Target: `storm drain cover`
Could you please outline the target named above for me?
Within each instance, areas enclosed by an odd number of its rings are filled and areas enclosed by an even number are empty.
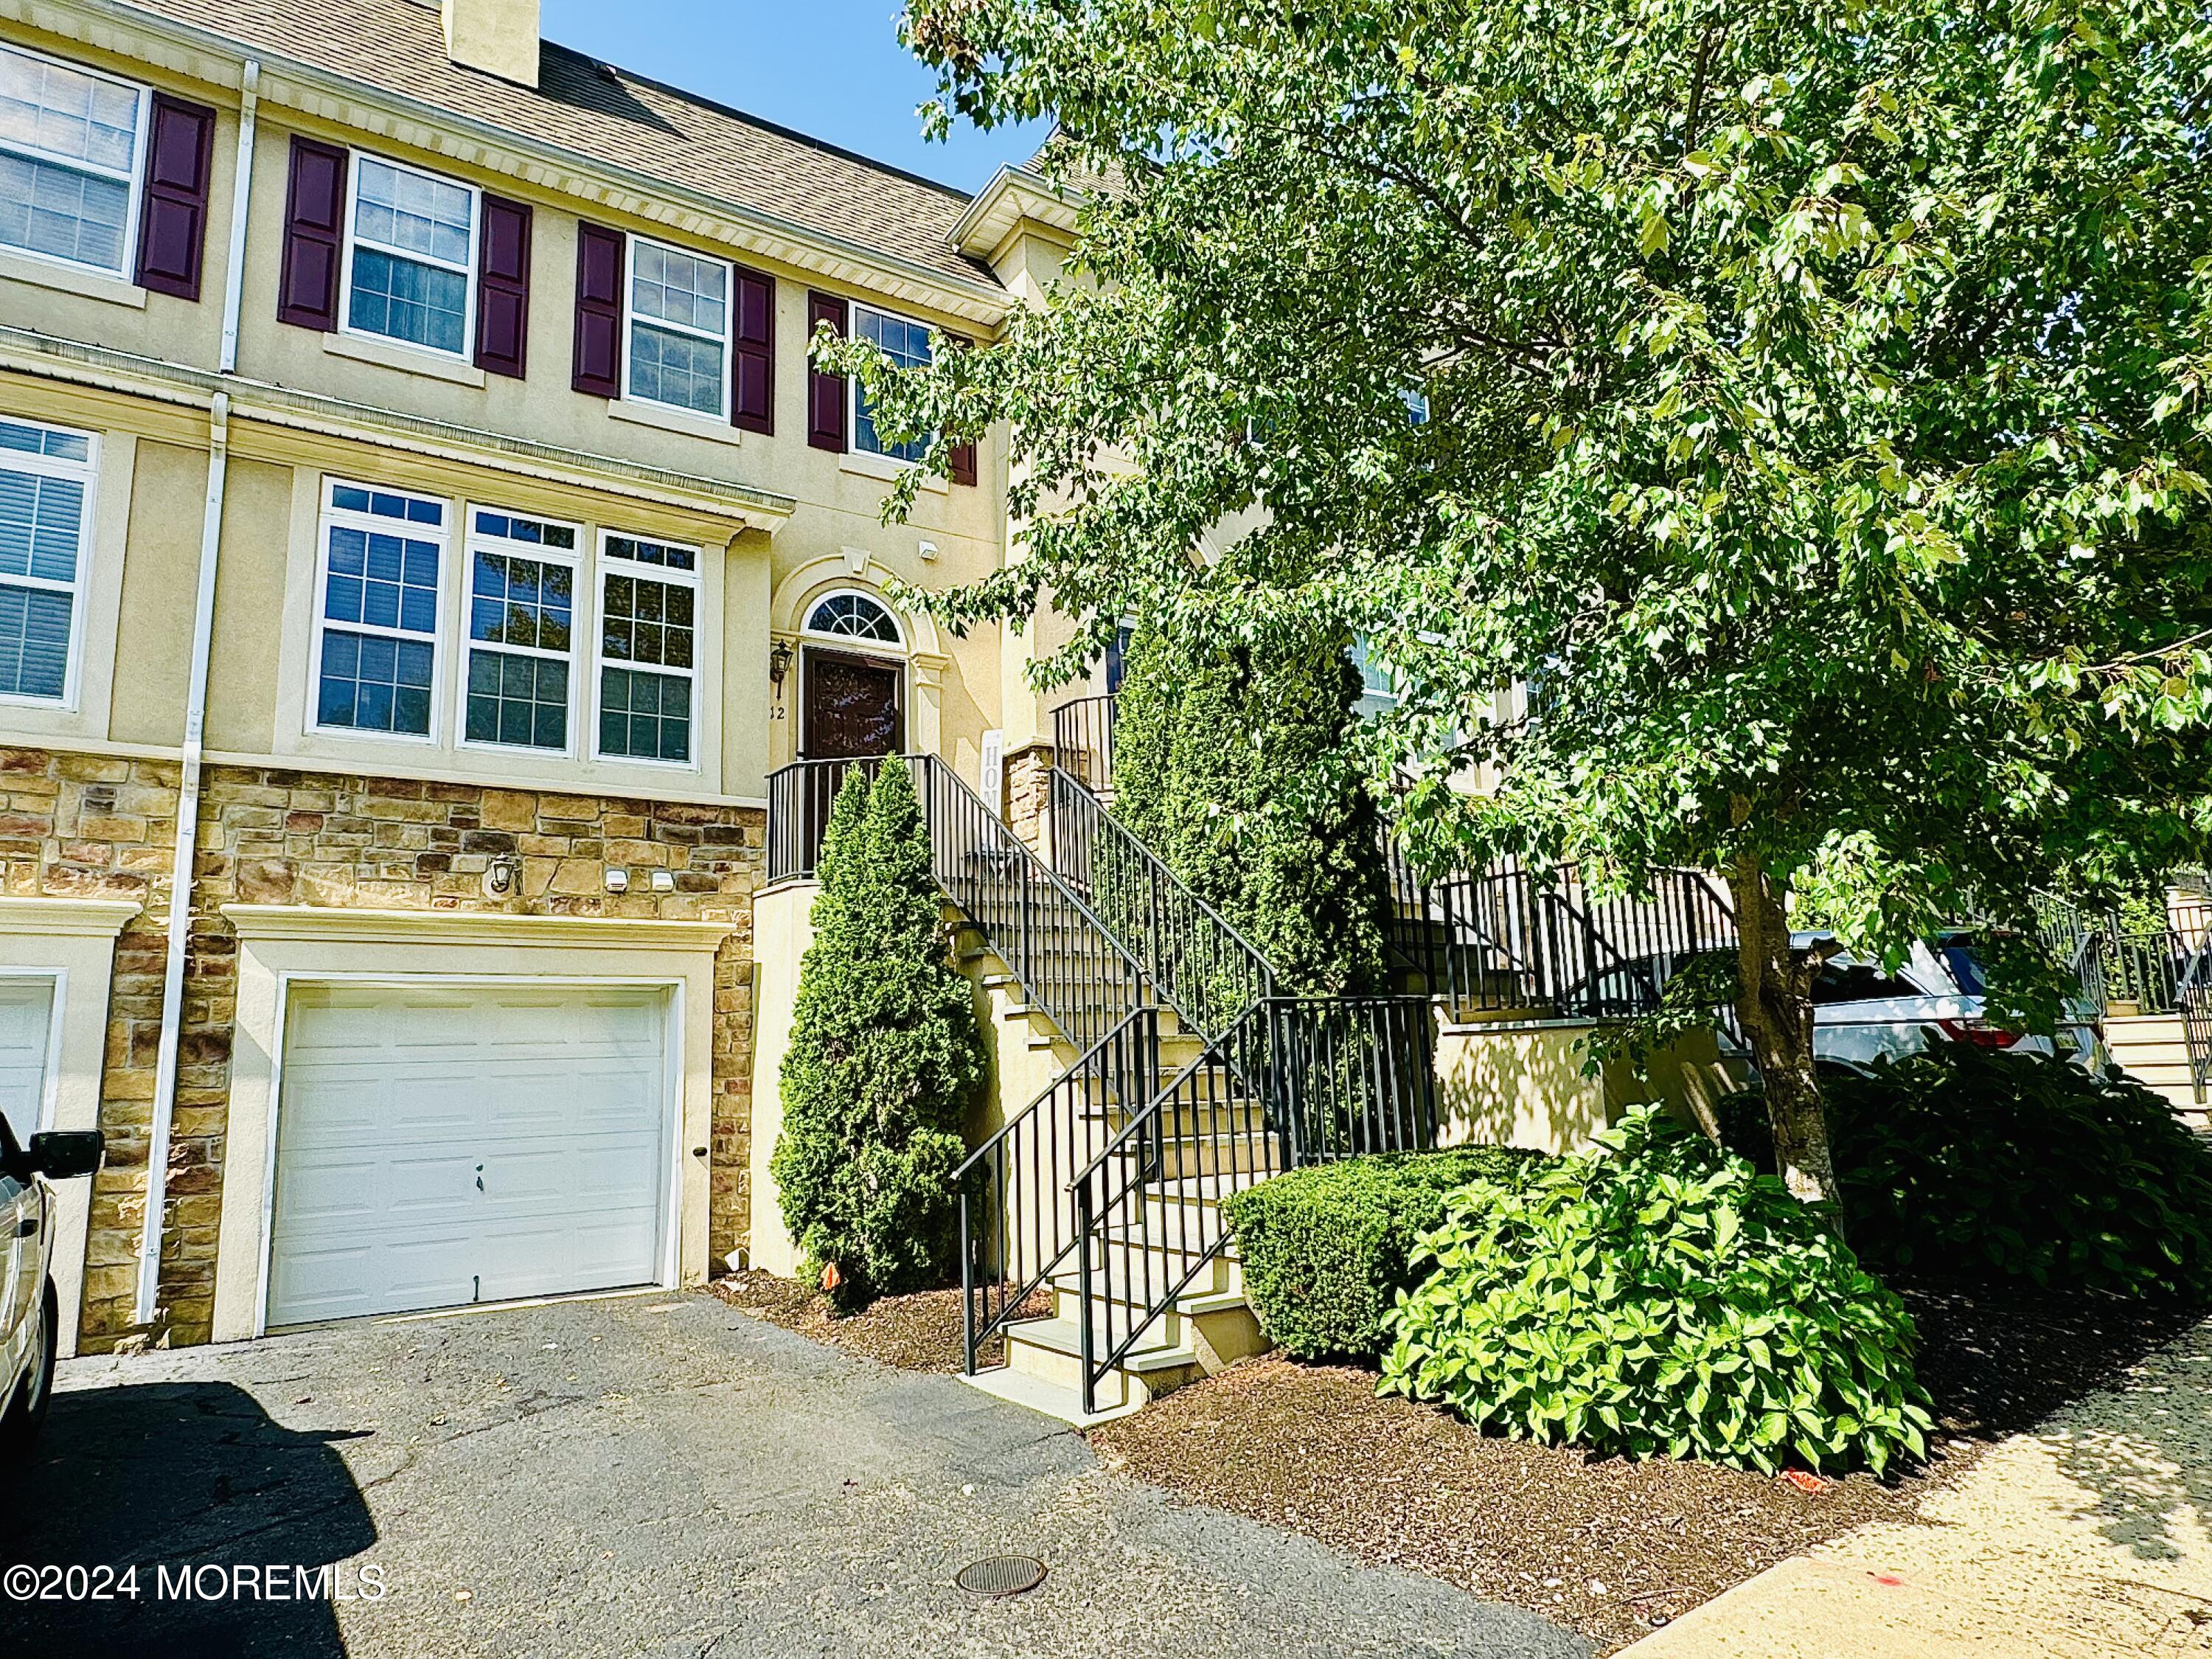
[[[1042,1561],[1028,1556],[1015,1555],[988,1559],[969,1564],[955,1574],[955,1585],[973,1595],[988,1597],[1006,1597],[1024,1594],[1036,1588],[1046,1577],[1048,1570]]]

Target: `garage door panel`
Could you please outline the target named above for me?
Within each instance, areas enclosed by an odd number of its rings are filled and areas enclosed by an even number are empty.
[[[672,1142],[664,1071],[667,1000],[638,990],[461,987],[317,988],[295,991],[289,1016],[278,1127],[278,1166],[269,1316],[273,1324],[647,1283],[656,1279]]]

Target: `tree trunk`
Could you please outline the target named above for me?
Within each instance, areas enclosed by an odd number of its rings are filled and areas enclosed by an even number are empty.
[[[1745,857],[1729,866],[1729,879],[1740,933],[1740,987],[1735,1008],[1760,1079],[1770,1116],[1778,1172],[1796,1197],[1809,1204],[1833,1205],[1838,1194],[1814,1054],[1812,988],[1826,953],[1794,951],[1783,894],[1756,860]]]

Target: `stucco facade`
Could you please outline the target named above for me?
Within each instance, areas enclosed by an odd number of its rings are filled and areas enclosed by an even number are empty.
[[[520,5],[459,0],[441,14],[396,0],[347,0],[307,15],[182,1],[0,0],[0,48],[137,123],[120,256],[35,249],[0,243],[0,485],[82,492],[66,611],[7,560],[53,532],[36,502],[0,526],[0,600],[65,615],[66,675],[0,685],[0,972],[53,985],[42,1093],[9,1107],[15,1128],[101,1127],[107,1164],[64,1218],[65,1350],[252,1334],[266,1325],[272,1234],[283,1231],[283,1127],[309,1108],[285,1096],[286,1000],[311,984],[652,984],[666,991],[666,1200],[654,1277],[697,1279],[750,1238],[756,957],[751,931],[770,773],[807,751],[816,665],[851,657],[896,685],[897,737],[968,778],[1050,732],[1022,665],[1057,636],[979,627],[956,639],[888,601],[890,586],[971,581],[1010,557],[1001,456],[987,439],[967,482],[927,481],[908,523],[885,526],[883,498],[904,462],[862,443],[856,403],[830,422],[805,345],[824,305],[966,339],[988,337],[1056,272],[1070,210],[1033,183],[969,200],[545,47],[544,88],[478,74],[468,59],[527,59]],[[476,268],[451,260],[477,328],[476,352],[429,349],[356,325],[374,237],[357,214],[337,240],[336,319],[301,325],[302,155],[339,158],[357,204],[386,167],[468,209]],[[727,271],[767,297],[764,318],[724,323],[722,413],[581,390],[591,237]],[[560,572],[562,641],[520,706],[479,678],[521,599],[486,599],[485,568]],[[524,228],[526,321],[487,356],[489,203]],[[199,137],[189,283],[154,239],[179,132]],[[346,556],[378,537],[425,558],[384,582],[393,612],[379,623]],[[859,596],[890,617],[865,636],[814,625],[839,596]],[[684,659],[630,656],[681,604]],[[638,714],[635,660],[653,665],[665,701]],[[554,723],[520,742],[498,724],[516,705]],[[374,672],[346,623],[392,646]],[[625,349],[652,324],[629,289]],[[740,411],[739,362],[769,368]],[[495,520],[539,540],[486,543]]]

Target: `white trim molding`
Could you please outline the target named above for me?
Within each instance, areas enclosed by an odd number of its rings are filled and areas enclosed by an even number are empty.
[[[324,941],[612,950],[657,950],[713,953],[739,926],[734,922],[560,916],[483,911],[403,910],[346,907],[231,904],[221,908],[242,941]]]

